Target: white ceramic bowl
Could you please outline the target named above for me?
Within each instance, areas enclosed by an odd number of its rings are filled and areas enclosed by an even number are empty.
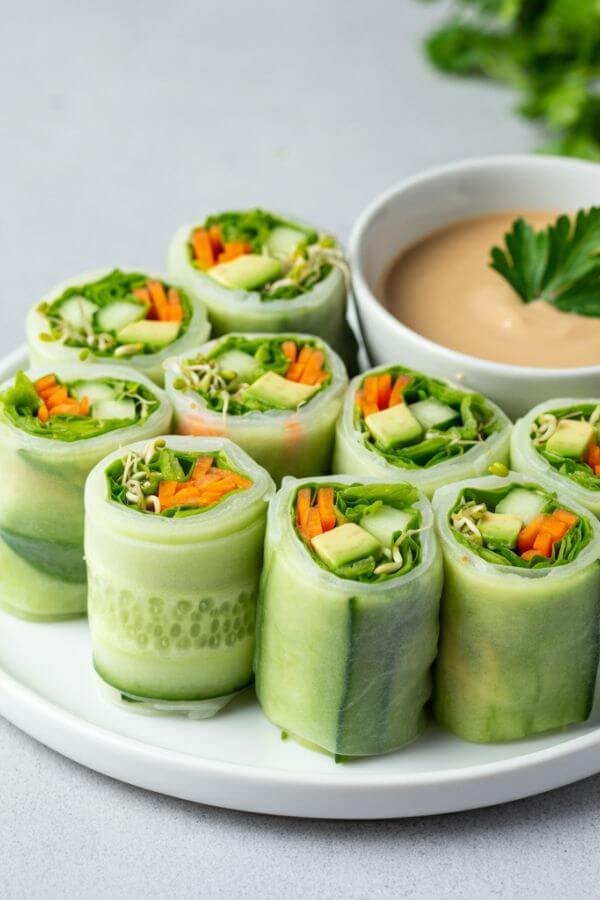
[[[573,210],[600,204],[600,165],[576,160],[541,156],[499,156],[468,160],[436,168],[402,182],[376,198],[358,218],[350,238],[349,255],[358,315],[369,356],[374,364],[400,363],[465,384],[487,395],[505,409],[512,418],[517,417],[544,400],[562,396],[597,396],[600,392],[600,345],[598,349],[598,365],[575,368],[540,368],[498,363],[481,359],[446,348],[420,335],[397,320],[382,306],[375,294],[375,286],[392,261],[403,248],[431,232],[458,220],[482,214],[516,209]]]

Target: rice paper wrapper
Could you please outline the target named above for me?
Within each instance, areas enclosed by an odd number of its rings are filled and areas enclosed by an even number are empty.
[[[515,423],[511,439],[511,460],[512,468],[538,482],[549,490],[559,492],[567,492],[579,503],[593,513],[596,517],[600,517],[600,481],[598,490],[590,490],[580,485],[553,467],[536,449],[530,437],[531,429],[535,419],[543,413],[553,410],[581,404],[600,404],[600,398],[560,398],[540,403]]]
[[[226,340],[227,336],[207,343],[180,357],[169,360],[166,365],[166,389],[175,411],[175,426],[178,433],[192,435],[221,435],[234,441],[268,471],[278,484],[285,475],[301,476],[324,474],[330,470],[336,423],[348,381],[345,368],[339,356],[324,342],[317,341],[315,345],[325,353],[326,365],[332,376],[330,383],[304,406],[297,410],[274,410],[233,415],[210,410],[201,396],[192,390],[186,391],[177,390],[172,386],[177,376],[178,360],[188,359],[199,353],[206,355]],[[289,334],[291,340],[315,339],[310,335]],[[246,336],[251,339],[270,336],[253,333]]]
[[[304,546],[292,525],[292,503],[300,481],[286,478],[269,511],[264,569],[261,584],[257,630],[256,689],[263,711],[272,722],[301,741],[338,756],[364,756],[392,751],[416,738],[425,724],[424,708],[431,691],[430,668],[436,654],[438,631],[438,610],[442,576],[441,556],[432,526],[432,511],[424,496],[415,504],[422,514],[422,561],[406,575],[373,585],[342,579],[320,567]],[[331,476],[304,481],[311,484],[358,484],[379,483],[378,479]]]
[[[441,609],[440,644],[437,662],[433,706],[438,721],[467,740],[483,742],[517,739],[587,719],[592,707],[598,662],[600,610],[600,528],[595,519],[568,494],[558,493],[559,501],[589,521],[594,537],[573,562],[553,568],[521,569],[487,562],[455,538],[447,517],[464,487],[492,489],[509,485],[532,484],[532,480],[512,472],[506,479],[490,476],[444,487],[436,492],[433,502],[436,524],[444,557],[445,578]]]
[[[88,610],[95,668],[100,677],[120,693],[145,702],[149,708],[166,705],[187,715],[191,703],[195,714],[214,711],[252,681],[252,663],[255,641],[255,603],[261,566],[268,500],[275,490],[270,476],[234,444],[223,438],[165,437],[170,449],[208,453],[224,451],[233,466],[253,480],[252,487],[232,494],[215,506],[196,515],[174,518],[145,514],[108,499],[105,471],[112,461],[123,456],[122,450],[106,458],[92,471],[86,486],[86,533],[85,548],[89,582]],[[143,452],[144,443],[127,448]]]
[[[145,376],[124,366],[80,364],[76,365],[54,365],[30,370],[26,374],[33,380],[52,372],[63,382],[109,378],[136,382],[146,387],[158,399],[158,407],[145,421],[90,438],[70,442],[35,436],[22,431],[5,418],[0,419],[0,466],[6,477],[0,479],[0,602],[10,611],[25,618],[42,619],[66,618],[86,612],[86,576],[83,558],[84,508],[84,485],[90,470],[108,453],[128,442],[142,438],[149,439],[170,429],[172,410],[166,394]],[[12,378],[0,386],[0,394],[12,384]]]
[[[354,427],[354,414],[356,395],[365,374],[361,374],[351,380],[342,411],[337,423],[333,465],[333,469],[337,472],[376,476],[381,480],[410,482],[431,498],[438,488],[447,484],[487,474],[490,464],[497,462],[507,465],[509,461],[509,447],[512,424],[504,412],[486,397],[486,401],[496,414],[502,427],[486,440],[468,450],[464,454],[429,467],[415,468],[406,468],[392,464],[376,451],[366,448],[361,432]],[[389,365],[371,370],[374,374],[388,371]],[[452,384],[459,390],[470,393],[464,386]]]
[[[207,318],[206,309],[199,299],[190,293],[189,298],[192,308],[192,315],[186,330],[180,337],[165,347],[153,353],[134,355],[120,358],[101,356],[94,357],[93,352],[88,350],[89,356],[83,361],[79,358],[83,348],[66,346],[62,341],[44,341],[40,336],[49,330],[47,320],[37,310],[38,303],[30,309],[26,321],[26,335],[32,366],[51,368],[60,365],[72,365],[107,364],[132,368],[146,376],[160,386],[164,384],[163,363],[171,356],[207,340],[210,334],[210,325]],[[63,282],[51,290],[43,299],[49,303],[57,299],[69,287],[95,281],[109,274],[109,269],[83,273]],[[167,281],[166,276],[155,273],[147,273],[149,278]],[[146,271],[130,269],[129,271]]]

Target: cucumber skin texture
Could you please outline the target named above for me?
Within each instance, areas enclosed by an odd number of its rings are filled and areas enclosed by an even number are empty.
[[[523,579],[523,587],[510,586],[504,591],[462,560],[460,554],[452,558],[446,553],[444,591],[442,600],[440,648],[435,669],[434,713],[440,723],[464,739],[475,742],[491,742],[518,739],[588,719],[592,707],[599,654],[600,590],[600,563],[596,562],[585,569],[568,575],[563,581],[545,586],[544,579]]]
[[[85,582],[70,582],[55,578],[31,566],[19,555],[14,552],[4,541],[0,539],[0,606],[12,615],[25,620],[42,622],[63,620],[85,615],[87,596],[87,587]]]
[[[423,573],[421,581],[404,588],[401,579],[383,584],[381,593],[360,594],[360,583],[346,582],[337,592],[323,587],[306,575],[308,571],[280,546],[267,549],[267,562],[261,582],[257,630],[256,681],[257,696],[267,717],[279,727],[337,756],[364,756],[392,751],[416,738],[425,724],[424,707],[431,690],[430,667],[436,655],[439,597],[441,590],[441,557],[438,550],[430,569]]]
[[[176,700],[202,700],[231,693],[251,683],[255,636],[255,610],[265,525],[266,507],[260,516],[236,533],[211,540],[186,544],[162,544],[139,540],[104,529],[101,522],[88,522],[86,537],[86,555],[89,587],[88,610],[95,666],[99,675],[116,689],[150,699]]]

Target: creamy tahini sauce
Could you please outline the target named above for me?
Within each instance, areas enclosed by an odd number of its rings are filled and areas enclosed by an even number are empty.
[[[556,213],[518,211],[494,214],[461,221],[433,233],[411,246],[398,257],[384,279],[379,294],[383,303],[396,318],[421,335],[447,347],[477,357],[500,362],[541,367],[575,367],[600,363],[600,319],[562,312],[544,301],[524,304],[506,280],[488,266],[491,246],[503,244],[503,236],[511,227],[515,219],[522,216],[538,230],[556,219]]]

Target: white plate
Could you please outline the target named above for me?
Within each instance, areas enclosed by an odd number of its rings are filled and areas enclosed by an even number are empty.
[[[598,720],[544,737],[501,745],[468,744],[433,727],[408,749],[387,756],[338,765],[325,756],[280,739],[279,732],[264,717],[250,692],[234,701],[223,713],[208,721],[134,715],[112,706],[101,699],[90,662],[90,639],[84,620],[52,624],[25,623],[0,612],[0,713],[23,730],[60,753],[95,770],[134,785],[197,802],[255,812],[326,818],[388,818],[456,811],[508,801],[557,787],[600,771],[600,728]],[[0,364],[0,379],[7,378],[16,367],[25,365],[25,351],[19,351]]]

